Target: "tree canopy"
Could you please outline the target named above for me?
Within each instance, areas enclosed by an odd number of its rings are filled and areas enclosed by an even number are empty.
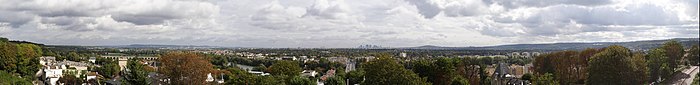
[[[671,68],[675,69],[679,68],[680,63],[681,65],[681,60],[684,54],[686,54],[683,52],[685,52],[682,45],[678,42],[674,40],[670,40],[672,41],[665,42],[661,48],[665,50],[666,54],[667,57],[668,55],[668,61],[666,62],[670,62],[669,65]]]
[[[158,59],[162,66],[158,71],[162,74],[164,74],[167,78],[171,80],[170,84],[177,85],[198,85],[205,84],[206,74],[213,72],[213,65],[202,55],[194,53],[186,52],[171,52],[164,54]]]
[[[149,85],[150,83],[149,79],[148,78],[148,72],[147,72],[144,67],[147,65],[141,63],[140,59],[136,58],[132,59],[130,59],[127,64],[127,69],[123,78],[124,81],[122,83],[125,85]]]
[[[365,75],[366,80],[362,84],[369,85],[383,85],[387,84],[398,85],[429,85],[429,83],[427,83],[425,78],[421,78],[417,75],[409,70],[404,68],[403,65],[399,64],[397,61],[385,54],[377,56],[377,59],[367,62],[362,64],[363,70],[366,72]]]
[[[293,61],[280,60],[280,61],[275,62],[273,65],[268,68],[270,72],[270,74],[275,75],[281,75],[292,76],[296,76],[300,74],[301,74],[302,70],[298,63]]]
[[[644,64],[638,64],[644,62],[640,60],[639,56],[633,56],[629,49],[622,46],[617,45],[613,45],[606,48],[602,51],[594,55],[589,61],[590,66],[588,70],[589,74],[586,84],[591,85],[637,85],[644,84],[645,78],[645,72],[644,68],[639,68],[644,66],[638,66]]]

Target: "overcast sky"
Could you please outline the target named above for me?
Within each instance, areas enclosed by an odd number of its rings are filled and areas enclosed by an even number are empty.
[[[114,45],[147,44],[200,45],[244,47],[354,47],[367,44],[395,47],[403,47],[427,45],[450,46],[484,46],[523,43],[588,42],[604,41],[609,42],[695,37],[699,36],[698,0],[198,0],[24,0],[0,0],[0,37],[6,37],[15,40],[22,40],[55,45]]]

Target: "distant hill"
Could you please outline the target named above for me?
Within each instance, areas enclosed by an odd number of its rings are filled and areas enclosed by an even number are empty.
[[[44,46],[44,44],[37,43],[26,41],[9,41],[9,42],[21,44],[32,44],[40,46]]]
[[[678,41],[686,47],[694,45],[698,45],[700,42],[700,38],[674,38],[676,39],[656,40],[635,41],[629,42],[601,42],[579,43],[560,43],[538,44],[522,44],[502,45],[496,46],[474,47],[445,47],[435,46],[429,45],[416,47],[400,48],[398,49],[436,49],[457,50],[579,50],[587,48],[601,48],[606,47],[612,45],[621,45],[634,50],[643,50],[655,48],[661,46],[665,42],[670,40],[674,40]]]
[[[108,47],[125,48],[213,48],[217,46],[204,46],[188,45],[167,45],[151,44],[130,44],[132,45],[128,45],[112,46],[100,46],[103,47]]]

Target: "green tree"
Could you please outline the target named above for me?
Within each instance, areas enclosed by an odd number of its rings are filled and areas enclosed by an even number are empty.
[[[337,76],[332,76],[334,77],[330,77],[323,83],[326,85],[345,85],[345,79],[343,77]]]
[[[448,85],[452,82],[452,78],[455,77],[456,73],[456,67],[459,62],[459,61],[454,59],[448,58],[438,58],[434,61],[429,59],[419,60],[415,62],[412,63],[413,67],[412,70],[417,73],[420,77],[427,77],[428,81],[436,85]]]
[[[551,73],[545,73],[545,74],[538,76],[534,79],[533,80],[532,84],[535,85],[560,85],[559,82],[560,81],[555,80],[555,79]]]
[[[523,80],[533,80],[534,75],[530,73],[527,73],[523,74],[524,75],[520,78]]]
[[[628,49],[622,46],[616,45],[606,47],[603,51],[596,54],[589,60],[589,75],[587,79],[587,84],[592,85],[639,85],[644,83],[638,81],[644,81],[644,78],[639,78],[639,75],[645,75],[642,73],[636,73],[641,70],[638,66],[640,62],[630,53]]]
[[[270,74],[275,75],[281,75],[292,76],[296,76],[300,74],[301,74],[302,70],[300,66],[299,68],[299,64],[293,61],[291,61],[281,60],[276,62],[268,68],[270,69]]]
[[[238,68],[232,67],[234,68],[229,68],[226,70],[230,73],[225,74],[227,75],[226,79],[227,78],[226,84],[229,85],[255,85],[255,84],[257,77],[257,76],[250,74],[246,71],[242,70]]]
[[[39,64],[39,56],[40,58],[42,54],[43,55],[40,47],[32,44],[17,44],[17,52],[18,58],[17,56],[18,62],[16,63],[19,67],[16,70],[16,72],[20,73],[23,77],[31,79],[33,79],[34,74],[38,71],[41,66]]]
[[[120,67],[117,62],[111,59],[101,58],[96,59],[100,62],[95,62],[102,66],[95,68],[95,69],[98,73],[105,77],[111,78],[115,76],[119,73],[120,69]]]
[[[72,74],[64,74],[64,76],[60,78],[59,78],[58,82],[68,85],[79,85],[83,83],[82,79],[78,78]]]
[[[693,45],[690,49],[688,53],[689,53],[688,58],[689,56],[688,60],[689,58],[689,63],[692,65],[700,65],[700,47],[699,49],[698,45]]]
[[[74,61],[81,61],[80,57],[81,59],[81,56],[75,52],[69,52],[69,54],[67,56],[67,60]]]
[[[668,56],[668,61],[666,62],[670,62],[669,65],[669,66],[675,70],[676,69],[678,69],[680,64],[681,64],[681,60],[684,54],[684,50],[682,45],[678,42],[674,40],[670,40],[672,41],[665,42],[662,47],[666,52],[666,56]]]
[[[2,38],[6,40],[0,41],[0,69],[1,69],[10,73],[14,73],[16,71],[14,70],[18,68],[17,62],[18,63],[17,58],[16,45],[13,44],[9,42],[7,42],[6,38]]]
[[[149,85],[150,83],[147,72],[144,68],[145,66],[144,64],[140,63],[140,59],[136,58],[129,60],[126,67],[127,67],[126,73],[124,77],[123,76],[125,82],[121,82],[125,85]]]
[[[17,76],[15,76],[10,73],[4,71],[0,71],[0,85],[32,85],[31,81],[21,78]]]
[[[316,85],[316,82],[311,80],[311,79],[305,77],[299,76],[295,76],[293,77],[289,80],[287,84],[292,85]]]
[[[347,77],[349,80],[350,81],[346,83],[353,84],[358,84],[362,83],[363,79],[364,81],[364,76],[365,72],[362,70],[355,70],[351,71],[347,73]]]
[[[403,65],[400,64],[395,60],[391,58],[386,54],[382,54],[377,57],[377,59],[367,62],[362,64],[363,70],[366,72],[365,75],[366,80],[362,84],[369,85],[383,85],[387,84],[398,85],[429,85],[429,83],[427,83],[425,78],[421,78],[417,75],[409,70],[404,68]]]
[[[632,79],[631,79],[634,84],[644,84],[649,83],[650,77],[649,79],[649,74],[650,74],[647,61],[645,58],[644,54],[640,53],[636,53],[632,55],[632,62],[633,66],[632,66],[634,71],[630,73],[628,74],[630,74],[628,78],[634,78]]]
[[[651,81],[657,81],[671,76],[673,72],[673,70],[670,66],[670,62],[667,62],[668,58],[664,49],[659,49],[652,49],[647,56],[647,61],[648,59],[647,66],[649,69],[649,79],[651,79]]]
[[[449,85],[470,85],[469,80],[466,79],[458,76],[459,77],[456,77],[451,80],[451,84]]]

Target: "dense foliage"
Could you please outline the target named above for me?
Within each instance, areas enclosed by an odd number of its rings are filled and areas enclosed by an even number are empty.
[[[43,54],[42,48],[38,46],[33,44],[7,42],[9,41],[5,38],[1,38],[0,36],[0,70],[7,72],[10,74],[14,74],[16,73],[23,78],[30,80],[32,80],[35,78],[34,75],[41,67],[39,64],[39,59]]]
[[[689,62],[688,60],[689,64],[698,66],[699,64],[700,66],[700,47],[699,49],[698,45],[693,45],[690,49],[688,53],[689,53],[688,58]]]
[[[122,80],[123,85],[149,85],[150,83],[150,82],[148,78],[148,71],[145,70],[146,65],[142,64],[140,59],[133,59],[129,60],[126,67],[127,67],[127,69],[125,73],[125,75]]]
[[[108,78],[113,78],[111,77],[117,76],[120,71],[120,66],[119,66],[117,61],[116,60],[105,58],[100,58],[102,57],[98,58],[97,58],[95,63],[100,66],[93,69],[93,71],[96,71],[101,75]]]
[[[644,61],[640,60],[642,56],[633,56],[630,50],[622,46],[613,45],[606,48],[602,51],[598,53],[591,57],[589,62],[590,66],[588,70],[589,74],[587,80],[587,84],[592,85],[640,85],[645,83],[646,71],[643,67],[647,66],[638,63],[645,63]]]
[[[534,72],[540,75],[548,73],[552,74],[552,76],[557,76],[556,80],[563,84],[583,84],[586,78],[587,74],[587,70],[589,58],[599,51],[598,50],[590,48],[579,52],[577,51],[564,51],[554,52],[537,56],[534,63],[533,62],[534,68]]]
[[[207,74],[213,72],[213,66],[206,57],[202,55],[194,53],[184,52],[171,52],[162,55],[158,60],[162,65],[160,69],[159,68],[159,73],[164,74],[167,78],[171,80],[169,84],[176,85],[194,85],[205,84],[206,82],[201,80],[205,80]]]
[[[299,75],[302,70],[297,62],[292,61],[280,60],[282,61],[278,61],[268,68],[270,72],[270,74],[275,75],[281,75],[292,76]]]
[[[30,85],[32,84],[31,81],[30,81],[26,79],[21,78],[17,76],[13,75],[10,73],[4,71],[0,71],[0,85]]]
[[[366,80],[362,83],[364,84],[369,85],[381,85],[385,84],[400,85],[429,85],[425,78],[420,78],[419,76],[407,69],[406,69],[394,59],[386,55],[381,55],[375,60],[373,60],[363,64],[362,66],[364,71],[366,72],[365,75]]]

